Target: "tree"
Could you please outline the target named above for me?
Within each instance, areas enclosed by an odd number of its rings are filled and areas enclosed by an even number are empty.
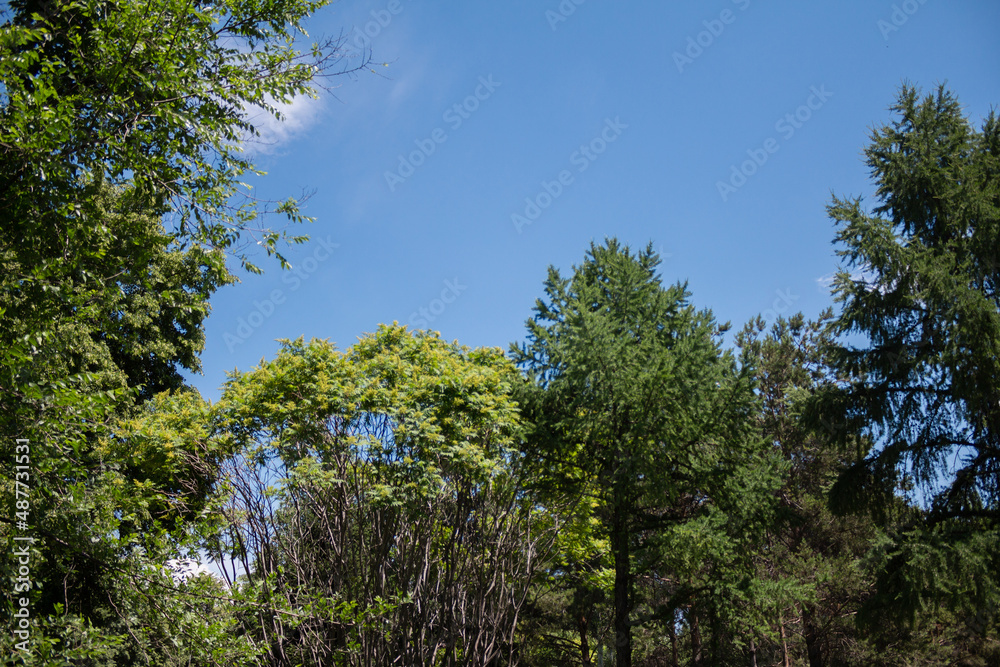
[[[182,239],[216,248],[230,248],[249,232],[263,207],[251,199],[238,206],[232,201],[244,174],[254,171],[252,159],[244,153],[243,143],[259,134],[249,118],[255,110],[281,118],[277,103],[289,103],[298,95],[315,95],[313,86],[324,78],[367,66],[367,59],[345,65],[338,40],[326,40],[301,51],[296,43],[305,17],[327,4],[324,0],[296,0],[281,3],[251,2],[188,3],[177,0],[155,0],[151,3],[114,3],[103,0],[17,0],[10,3],[8,20],[0,26],[0,157],[0,216],[17,247],[43,261],[58,257],[65,235],[82,234],[93,221],[87,218],[88,204],[103,185],[128,186],[174,213],[172,233]],[[261,230],[260,244],[276,253],[279,234]],[[300,220],[293,199],[279,205],[279,212]]]
[[[739,370],[731,354],[722,352],[716,338],[724,328],[717,326],[708,310],[695,310],[683,283],[664,288],[655,273],[659,260],[651,246],[636,255],[613,239],[602,246],[592,244],[584,262],[567,281],[552,267],[545,285],[547,301],[538,300],[525,344],[511,347],[513,358],[527,373],[531,384],[524,400],[535,429],[527,456],[538,459],[543,470],[563,485],[595,481],[601,500],[599,516],[606,532],[614,568],[613,598],[616,665],[627,667],[633,663],[633,627],[670,613],[663,623],[674,624],[674,608],[662,605],[649,618],[635,619],[637,571],[652,573],[669,582],[670,573],[661,571],[664,544],[685,548],[674,530],[699,524],[713,534],[725,512],[741,504],[751,507],[770,483],[760,441],[749,426],[754,403],[750,375]],[[755,481],[740,473],[752,465],[761,465]],[[675,563],[684,558],[677,550],[666,549]]]
[[[242,244],[255,240],[280,259],[279,241],[302,239],[263,229],[258,219],[271,205],[238,196],[241,177],[254,169],[242,146],[257,133],[248,116],[254,108],[278,115],[276,104],[309,93],[325,77],[343,72],[338,41],[325,40],[302,53],[297,42],[303,19],[324,2],[227,2],[217,3],[14,0],[0,10],[0,388],[0,449],[4,454],[2,495],[14,501],[13,447],[18,437],[30,442],[34,581],[30,592],[39,662],[45,664],[44,646],[70,645],[80,636],[132,661],[162,664],[164,646],[182,639],[177,635],[147,641],[136,626],[169,627],[185,598],[151,596],[145,567],[184,549],[216,471],[200,465],[221,454],[178,450],[175,459],[121,446],[124,419],[143,414],[139,406],[162,390],[182,391],[181,370],[197,370],[210,294],[231,280],[224,252],[236,252],[248,268],[254,268]],[[304,220],[291,199],[274,207],[293,221]],[[4,520],[3,535],[12,538],[15,529]]]
[[[856,333],[865,337],[864,344],[838,346],[833,364],[854,379],[843,395],[850,416],[867,420],[866,427],[882,446],[856,468],[855,474],[871,473],[884,492],[891,491],[897,473],[905,473],[926,492],[932,521],[953,517],[995,523],[1000,516],[1000,487],[995,485],[1000,442],[1000,390],[994,380],[1000,375],[1000,257],[997,253],[1000,168],[1000,126],[992,113],[979,134],[968,125],[957,100],[943,88],[920,101],[917,90],[904,86],[893,109],[901,118],[875,131],[866,152],[881,202],[870,216],[862,210],[860,200],[834,199],[829,212],[841,227],[836,239],[844,248],[838,252],[857,273],[839,272],[833,290],[843,309],[834,326],[837,334]],[[951,469],[948,459],[957,452],[959,465]]]
[[[912,617],[932,600],[946,600],[970,614],[996,609],[996,537],[1000,515],[1000,307],[1000,126],[992,111],[978,132],[969,124],[955,96],[943,87],[923,98],[915,88],[904,85],[892,110],[899,118],[874,131],[866,153],[880,203],[868,214],[859,200],[834,198],[828,210],[839,226],[837,241],[846,266],[837,276],[833,290],[842,309],[832,328],[842,341],[832,349],[831,365],[846,381],[824,393],[816,403],[816,414],[842,419],[848,432],[864,433],[875,447],[857,447],[853,463],[833,489],[834,506],[842,511],[868,509],[886,521],[884,508],[898,508],[897,493],[909,498],[903,525],[894,532],[887,572],[882,575],[882,614]]]
[[[254,169],[241,144],[257,133],[247,114],[255,108],[280,116],[275,104],[313,93],[313,82],[348,69],[335,69],[342,56],[336,40],[315,44],[304,57],[294,42],[305,16],[324,5],[318,1],[191,4],[174,0],[134,3],[18,0],[4,7],[0,29],[0,164],[0,310],[5,314],[0,341],[9,375],[0,387],[5,437],[30,437],[35,430],[14,419],[27,404],[61,403],[62,383],[98,400],[94,392],[139,386],[142,398],[179,385],[178,365],[195,371],[208,295],[230,280],[222,253],[255,235],[268,253],[278,253],[282,234],[254,228],[267,203],[235,199],[241,176]],[[72,429],[73,410],[52,418],[53,433]],[[302,220],[292,199],[275,208],[293,220]],[[82,424],[96,423],[92,414]]]
[[[840,422],[810,423],[805,414],[814,395],[837,382],[823,356],[832,342],[828,325],[833,311],[824,312],[817,321],[806,322],[802,315],[778,319],[768,331],[759,317],[737,336],[737,345],[754,358],[761,398],[760,427],[766,439],[780,451],[788,467],[778,494],[778,508],[754,554],[762,580],[773,582],[773,598],[766,631],[757,638],[756,655],[765,664],[797,664],[803,659],[812,667],[834,664],[873,664],[878,656],[854,621],[858,607],[868,599],[875,574],[869,554],[876,540],[876,528],[862,517],[833,515],[828,506],[828,491],[850,458],[837,443]]]
[[[539,520],[552,527],[556,532],[554,543],[542,554],[519,630],[520,657],[525,664],[543,666],[557,663],[590,666],[596,654],[599,662],[607,647],[614,647],[609,620],[612,616],[608,591],[612,590],[614,577],[607,532],[599,517],[607,508],[597,479],[574,461],[588,454],[581,446],[568,461],[556,463],[557,469],[548,469],[545,461],[535,460],[536,451],[527,448],[525,460],[529,472],[524,478],[540,510]],[[524,406],[528,415],[531,407],[529,403]],[[526,435],[526,441],[531,442],[534,436]],[[523,398],[520,391],[514,395]]]
[[[150,559],[171,548],[155,542],[159,528],[175,533],[181,524],[194,518],[212,483],[212,471],[191,468],[192,459],[163,451],[157,456],[138,456],[136,450],[113,445],[121,438],[122,422],[157,392],[182,389],[181,369],[197,370],[210,294],[230,280],[222,256],[197,247],[178,249],[163,231],[158,212],[133,191],[117,191],[106,185],[92,199],[93,213],[76,235],[66,235],[61,259],[26,265],[26,257],[40,249],[2,244],[0,290],[4,312],[0,337],[6,344],[0,379],[0,422],[5,451],[12,452],[17,437],[26,440],[30,451],[28,531],[20,531],[37,539],[31,595],[33,615],[39,620],[69,615],[97,625],[111,643],[121,629],[120,619],[101,617],[110,605],[129,609],[128,598],[152,614],[158,608],[133,597],[143,584],[141,566],[135,562],[137,525],[149,531],[142,547]],[[8,462],[2,492],[13,506],[17,490]],[[60,626],[57,631],[73,631],[73,623]],[[18,563],[4,561],[5,572]]]
[[[221,253],[198,246],[180,249],[163,230],[160,216],[167,212],[139,196],[134,189],[118,191],[105,184],[93,195],[92,208],[79,222],[80,230],[48,230],[64,244],[58,256],[47,256],[44,250],[11,238],[0,245],[0,263],[4,275],[0,283],[5,318],[0,330],[3,340],[13,343],[41,335],[47,336],[45,346],[39,346],[30,370],[35,378],[53,378],[93,373],[95,382],[104,389],[135,389],[140,400],[146,400],[157,393],[182,387],[181,369],[197,372],[200,367],[198,355],[204,344],[202,325],[209,311],[208,300],[218,287],[233,282]],[[16,410],[11,404],[7,415]]]
[[[532,497],[524,492],[521,464],[515,446],[520,433],[520,416],[510,393],[520,376],[499,349],[466,349],[426,332],[411,333],[396,325],[382,326],[343,354],[324,341],[286,342],[275,360],[230,379],[213,419],[218,437],[232,441],[238,449],[228,465],[215,503],[225,520],[207,548],[246,576],[243,585],[260,604],[246,630],[267,648],[270,664],[407,665],[490,665],[516,661],[513,634],[545,531],[536,530]]]
[[[236,248],[247,268],[254,268],[239,244],[254,237],[270,253],[280,253],[279,240],[303,240],[254,227],[268,204],[235,198],[242,176],[254,168],[242,145],[257,133],[247,114],[257,108],[281,117],[275,104],[313,93],[313,83],[351,68],[336,69],[342,55],[336,39],[315,44],[304,56],[294,41],[306,16],[324,5],[323,1],[191,3],[174,0],[134,3],[17,0],[4,7],[0,29],[0,193],[0,309],[4,314],[0,345],[8,375],[0,387],[5,437],[39,437],[38,415],[26,416],[26,405],[61,405],[49,424],[53,434],[101,422],[91,413],[76,424],[64,401],[106,400],[95,392],[137,387],[142,398],[179,385],[178,366],[196,371],[207,298],[219,285],[231,281],[222,251]],[[303,220],[291,199],[274,209],[294,220]]]

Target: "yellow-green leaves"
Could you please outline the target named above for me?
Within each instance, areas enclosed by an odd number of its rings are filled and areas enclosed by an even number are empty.
[[[246,572],[246,586],[288,612],[286,616],[260,616],[260,627],[282,639],[272,649],[286,656],[309,656],[313,664],[381,664],[388,655],[404,664],[433,664],[449,654],[452,664],[486,664],[495,633],[512,633],[533,565],[539,534],[531,500],[522,483],[516,447],[520,433],[520,414],[510,392],[518,377],[513,365],[496,349],[472,350],[440,340],[439,335],[383,325],[343,353],[325,340],[284,341],[276,358],[230,379],[211,416],[216,436],[226,434],[237,447],[225,471],[216,504],[225,519],[212,549]]]
[[[518,430],[518,412],[508,392],[518,373],[498,350],[472,350],[444,342],[433,333],[412,333],[400,326],[383,326],[343,354],[326,341],[286,341],[276,360],[230,380],[218,409],[222,425],[247,444],[265,438],[289,466],[306,454],[323,461],[348,453],[371,463],[386,475],[408,480],[400,485],[431,490],[453,474],[484,482],[507,459]]]

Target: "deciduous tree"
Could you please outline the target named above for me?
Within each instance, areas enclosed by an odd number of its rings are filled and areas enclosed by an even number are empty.
[[[417,665],[491,665],[514,660],[514,632],[544,533],[532,516],[536,510],[525,490],[517,445],[521,419],[510,392],[521,378],[499,349],[468,349],[447,343],[431,332],[412,334],[399,326],[383,326],[342,354],[323,341],[287,342],[275,360],[231,379],[217,408],[217,429],[240,448],[227,469],[218,502],[226,523],[212,549],[222,561],[233,562],[265,604],[249,629],[267,646],[272,664]]]
[[[14,0],[0,8],[0,425],[4,500],[13,495],[12,450],[16,437],[30,441],[34,580],[30,595],[41,664],[46,661],[44,648],[87,638],[92,655],[108,651],[134,663],[164,664],[163,647],[182,638],[165,634],[148,641],[135,629],[145,623],[168,628],[182,598],[149,596],[143,568],[190,542],[184,531],[213,483],[213,470],[190,464],[214,459],[189,442],[173,451],[122,447],[122,418],[139,416],[136,407],[160,391],[182,389],[181,371],[197,371],[210,294],[231,279],[223,252],[233,251],[252,267],[242,243],[257,240],[268,253],[280,253],[284,232],[267,230],[258,220],[269,205],[239,196],[241,176],[253,172],[253,161],[242,149],[256,134],[249,116],[254,109],[278,115],[277,104],[309,93],[322,78],[364,64],[342,60],[336,39],[301,48],[302,22],[324,1],[191,3],[167,0],[137,3],[96,0]],[[294,221],[303,219],[291,199],[273,207]],[[168,398],[197,411],[187,396]]]

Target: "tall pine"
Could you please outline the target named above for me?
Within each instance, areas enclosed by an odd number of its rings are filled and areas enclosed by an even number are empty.
[[[545,285],[546,299],[537,301],[534,318],[528,321],[527,342],[512,349],[513,357],[530,378],[526,412],[536,425],[528,454],[542,470],[564,484],[578,480],[601,497],[595,511],[608,537],[614,572],[612,597],[616,666],[633,665],[633,628],[651,620],[674,625],[673,604],[650,605],[646,614],[635,614],[637,578],[650,574],[673,591],[679,588],[677,578],[659,569],[669,560],[684,561],[665,557],[666,532],[749,501],[755,492],[740,473],[760,453],[761,443],[750,427],[755,400],[748,374],[740,371],[732,354],[722,351],[718,337],[722,330],[708,310],[696,310],[684,283],[664,287],[656,273],[659,259],[651,246],[636,254],[613,239],[600,246],[592,244],[583,264],[566,280],[552,267]],[[721,524],[708,519],[705,526]],[[669,618],[657,618],[669,610]]]
[[[977,131],[965,116],[957,98],[943,87],[926,96],[904,85],[893,108],[896,120],[874,131],[865,154],[876,185],[877,203],[869,213],[858,199],[834,199],[828,211],[839,225],[837,240],[845,266],[836,279],[834,292],[842,310],[833,327],[841,342],[832,352],[832,365],[847,380],[816,404],[826,415],[867,435],[875,446],[856,450],[855,461],[833,489],[834,507],[843,510],[867,508],[882,516],[885,508],[900,507],[892,498],[903,495],[915,511],[904,517],[880,517],[905,521],[888,548],[889,563],[881,581],[881,603],[868,611],[912,620],[932,602],[949,602],[954,609],[964,610],[982,632],[995,623],[998,522],[1000,511],[1000,244],[1000,126],[992,112]]]

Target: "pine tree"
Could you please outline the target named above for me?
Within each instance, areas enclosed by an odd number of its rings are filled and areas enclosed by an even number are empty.
[[[994,545],[1000,517],[1000,243],[1000,125],[992,111],[976,131],[954,95],[942,87],[926,97],[904,85],[892,110],[899,117],[875,131],[865,153],[875,182],[878,203],[869,214],[858,199],[834,199],[828,210],[839,226],[837,240],[845,266],[836,279],[834,292],[842,310],[832,329],[842,342],[832,350],[831,364],[847,380],[818,399],[815,413],[845,424],[844,433],[861,432],[874,447],[857,447],[853,463],[833,488],[833,505],[841,511],[867,509],[886,523],[904,521],[892,534],[876,618],[904,616],[911,621],[932,602],[948,601],[953,608],[995,617],[997,554]]]
[[[686,560],[677,550],[689,547],[678,533],[669,538],[669,530],[686,528],[696,534],[719,529],[721,514],[743,503],[752,506],[761,487],[748,486],[738,471],[759,462],[760,444],[749,425],[754,402],[748,374],[741,373],[731,353],[722,351],[718,336],[722,330],[708,310],[696,310],[683,283],[664,288],[655,272],[660,261],[651,246],[636,254],[612,239],[602,246],[592,244],[584,262],[567,281],[552,267],[545,285],[547,301],[538,300],[534,318],[528,321],[528,342],[512,348],[513,359],[528,373],[531,388],[525,401],[535,429],[528,458],[538,459],[541,470],[564,484],[591,484],[601,499],[595,510],[607,536],[614,570],[612,596],[616,665],[632,665],[634,627],[653,620],[674,624],[673,606],[652,607],[646,618],[636,618],[638,572],[677,589],[677,579],[659,569],[672,558],[675,564]]]

